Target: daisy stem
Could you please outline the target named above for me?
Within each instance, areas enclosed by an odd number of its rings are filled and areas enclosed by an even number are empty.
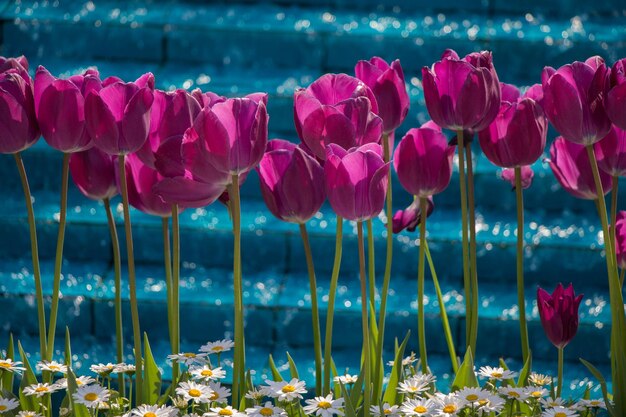
[[[372,220],[368,218],[367,223],[367,235],[368,247],[367,252],[368,260],[369,296],[369,300],[371,305],[372,311],[375,311],[375,252],[373,230]]]
[[[103,201],[106,213],[111,239],[113,256],[114,270],[115,302],[114,300],[116,334],[116,351],[118,364],[124,362],[123,345],[122,318],[121,295],[121,264],[119,242],[114,218],[112,212],[109,198],[105,198]],[[118,376],[118,381],[120,396],[125,397],[125,387],[123,373]]]
[[[301,223],[299,226],[305,254],[309,279],[311,298],[312,320],[312,327],[314,344],[316,391],[316,396],[320,396],[322,391],[322,359],[321,336],[317,292],[317,288],[314,264],[308,235],[305,223]]]
[[[470,257],[472,300],[472,310],[471,345],[472,353],[476,354],[476,349],[478,325],[478,285],[476,243],[475,209],[474,192],[474,186],[473,163],[471,149],[471,142],[465,147],[467,168],[468,200],[469,214],[468,212],[469,222],[470,246]]]
[[[425,259],[426,231],[426,221],[427,215],[422,215],[420,223],[420,243],[419,248],[418,271],[418,334],[421,367],[423,375],[428,373],[426,342],[425,328],[424,303]],[[420,197],[419,200],[421,213],[426,213],[427,207],[427,199],[424,197]]]
[[[464,139],[462,130],[457,130],[458,156],[458,166],[459,174],[462,226],[462,244],[463,274],[464,290],[466,313],[466,346],[470,346],[473,321],[472,318],[472,297],[470,277],[469,244],[467,210],[467,192],[465,175]]]
[[[359,267],[361,290],[362,321],[363,343],[363,364],[364,382],[363,409],[364,417],[369,417],[371,396],[370,351],[369,329],[368,318],[367,285],[367,280],[365,264],[365,254],[363,232],[363,222],[359,221],[357,224],[359,260]]]
[[[169,222],[169,218],[165,217],[162,220],[163,253],[164,255],[164,263],[166,283],[167,303],[168,327],[171,351],[173,355],[180,353],[175,350],[175,344],[174,340],[175,334],[173,328],[172,279],[172,271],[171,252],[170,243]],[[177,362],[173,362],[173,366]]]
[[[53,353],[59,302],[60,285],[63,256],[67,208],[67,199],[69,176],[69,163],[70,153],[63,153],[61,184],[61,195],[60,206],[59,225],[55,259],[53,281],[53,288],[50,315],[50,320],[48,330],[46,354],[47,360],[52,360]]]
[[[337,215],[336,219],[337,223],[335,249],[335,254],[329,292],[329,298],[327,308],[327,314],[324,345],[324,376],[323,395],[327,395],[330,391],[331,371],[331,363],[333,319],[336,294],[342,254],[343,217]]]
[[[174,345],[173,347],[176,354],[180,352],[180,330],[179,297],[180,265],[180,242],[179,219],[179,212],[177,204],[173,204],[172,209],[172,282],[172,328],[174,335],[173,339]],[[173,374],[172,381],[174,384],[177,380],[179,375],[179,364],[174,361],[173,368]]]
[[[14,156],[20,177],[26,204],[30,235],[31,252],[33,267],[33,276],[34,276],[37,307],[40,346],[40,357],[46,358],[46,322],[40,268],[37,235],[32,198],[28,181],[21,153],[17,152]]]
[[[142,381],[142,347],[141,336],[136,289],[136,280],[132,234],[132,228],[129,207],[128,195],[124,154],[118,156],[118,165],[122,199],[127,253],[128,274],[132,325],[133,331],[135,363],[136,371],[135,369],[136,382],[135,386],[136,392],[135,397],[138,404],[142,404],[142,390],[143,386]]]
[[[563,364],[564,360],[563,356],[563,348],[558,348],[558,366],[557,385],[557,389],[556,394],[557,398],[560,398],[562,394],[563,372]]]
[[[519,315],[520,333],[522,347],[523,363],[526,363],[529,353],[528,329],[527,329],[525,300],[524,289],[524,268],[523,264],[524,250],[524,212],[523,193],[521,179],[521,167],[515,167],[515,186],[517,205],[517,288]]]

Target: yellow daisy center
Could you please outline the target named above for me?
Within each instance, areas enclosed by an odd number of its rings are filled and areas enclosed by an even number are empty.
[[[596,400],[593,400],[589,402],[590,405],[594,407],[600,406],[601,403],[600,402]]]
[[[274,414],[272,409],[267,407],[264,407],[260,409],[259,412],[262,416],[269,417],[273,415]]]
[[[201,396],[202,394],[200,390],[192,388],[192,389],[189,390],[188,393],[190,396],[196,398]]]
[[[508,391],[508,396],[514,398],[518,398],[520,397],[519,393],[518,393],[515,391],[510,391],[509,393]]]
[[[49,391],[48,387],[42,386],[43,387],[39,387],[35,388],[35,392],[47,392]]]
[[[484,405],[488,404],[488,400],[484,399],[480,399],[479,401],[478,399],[478,402],[480,406],[484,406]]]
[[[419,413],[424,413],[428,411],[427,408],[421,405],[417,405],[413,410],[414,412]]]
[[[206,369],[201,371],[201,375],[205,377],[209,377],[213,376],[213,372],[210,370]]]
[[[318,408],[327,409],[331,407],[331,403],[330,403],[326,401],[322,401],[318,403]]]
[[[285,393],[291,393],[295,391],[296,390],[294,386],[288,384],[283,387],[282,387],[281,391]]]
[[[566,413],[562,412],[559,412],[555,413],[554,417],[567,417]]]
[[[12,367],[11,364],[12,363],[2,361],[1,363],[0,361],[0,367],[3,368],[8,369]]]
[[[491,376],[494,378],[500,378],[504,375],[500,372],[492,372]]]
[[[221,346],[215,346],[210,349],[215,352],[220,352],[224,350],[225,349]]]
[[[540,391],[534,391],[529,394],[533,397],[538,398],[542,396],[542,392]]]
[[[384,409],[383,412],[385,415],[388,415],[392,413],[393,412],[389,409]]]
[[[94,401],[98,399],[98,395],[95,393],[91,392],[84,395],[84,399],[87,401]]]
[[[154,413],[152,412],[148,412],[146,413],[145,413],[143,417],[156,417],[158,416]]]
[[[55,365],[48,365],[48,368],[51,370],[58,370],[60,369],[59,366]]]
[[[447,404],[449,405],[444,406],[442,410],[445,413],[452,413],[458,410],[456,406],[452,404]]]
[[[76,380],[77,387],[78,386],[82,386],[83,384],[83,382],[79,380]]]
[[[4,411],[7,410],[7,406],[5,405],[0,405],[0,411]]]
[[[192,353],[185,353],[181,355],[185,357],[186,358],[195,358],[196,356],[196,354]]]
[[[215,401],[219,399],[219,395],[215,390],[211,395],[210,400]]]
[[[218,415],[223,416],[232,416],[233,414],[233,412],[231,410],[227,409],[221,409],[218,413]]]
[[[478,395],[474,394],[470,394],[466,396],[466,400],[469,401],[475,401],[479,399]]]

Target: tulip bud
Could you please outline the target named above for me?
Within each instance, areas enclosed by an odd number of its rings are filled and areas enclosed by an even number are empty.
[[[396,234],[406,229],[408,231],[413,233],[420,224],[422,219],[422,215],[420,207],[419,199],[415,199],[406,209],[397,211],[394,215],[392,221],[393,233]],[[427,199],[427,211],[426,216],[429,217],[434,210],[434,202],[432,196],[428,196]]]
[[[0,153],[11,154],[23,151],[31,146],[39,139],[40,133],[36,118],[33,93],[31,86],[15,69],[11,69],[0,74]]]
[[[573,338],[577,332],[579,321],[578,311],[583,295],[576,296],[572,284],[566,289],[559,283],[555,290],[551,295],[541,288],[537,288],[537,305],[542,325],[547,337],[554,346],[558,348],[564,348]]]
[[[531,167],[527,165],[521,166],[521,185],[522,189],[527,189],[532,185],[532,181],[534,176],[534,173]],[[515,170],[514,168],[504,168],[501,175],[502,179],[510,183],[512,187],[512,190],[515,190],[516,185]]]

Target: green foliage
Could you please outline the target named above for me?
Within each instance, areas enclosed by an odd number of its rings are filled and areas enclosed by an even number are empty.
[[[468,348],[463,361],[457,372],[451,387],[451,391],[456,391],[462,388],[467,387],[479,387],[478,381],[476,375],[474,371],[474,365],[472,353],[471,348]]]
[[[277,368],[273,359],[273,357],[270,353],[269,358],[269,365],[272,375],[273,380],[279,382],[284,380],[284,379],[281,374]]]
[[[23,393],[23,389],[28,386],[33,384],[37,384],[38,382],[30,364],[27,356],[22,347],[21,343],[18,340],[18,351],[19,351],[21,360],[25,369],[23,373],[19,391],[19,399],[22,410],[29,411],[36,411],[39,406],[39,400],[34,396],[25,396]]]
[[[299,379],[299,374],[295,363],[292,358],[288,352],[286,352],[286,353],[288,360],[291,378],[295,378]]]
[[[143,402],[152,406],[158,402],[161,391],[161,373],[158,368],[153,356],[148,339],[147,333],[144,333],[144,357],[145,361],[144,368],[143,395]]]
[[[73,394],[77,391],[78,387],[76,382],[76,378],[74,372],[68,368],[67,378],[68,386],[68,399],[70,404],[70,408],[72,409],[74,417],[90,417],[89,411],[85,405],[80,404],[76,404],[73,399]]]
[[[0,373],[2,376],[0,381],[1,387],[4,391],[8,391],[8,392],[12,391],[13,385],[13,378],[14,374],[12,372],[4,371]],[[9,339],[6,351],[6,359],[15,360],[14,343],[12,332],[9,336]]]
[[[581,358],[580,360],[583,365],[590,371],[600,384],[603,395],[604,400],[607,406],[607,410],[612,417],[620,417],[616,409],[611,405],[610,400],[609,393],[608,395],[606,380],[598,369],[589,362]]]
[[[396,348],[394,362],[388,384],[384,394],[382,403],[396,404],[399,395],[397,391],[397,387],[402,378],[403,372],[403,368],[402,361],[404,356],[404,352],[410,336],[410,332],[409,330],[402,343],[398,346],[397,338],[395,342]]]
[[[518,387],[528,386],[528,378],[530,374],[532,366],[532,351],[529,350],[528,358],[527,358],[526,362],[520,372],[519,377],[517,384]]]

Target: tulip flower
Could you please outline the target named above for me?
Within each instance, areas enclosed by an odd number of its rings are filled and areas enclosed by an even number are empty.
[[[406,209],[397,211],[394,215],[392,220],[393,226],[393,233],[396,234],[406,229],[407,231],[412,232],[420,225],[422,219],[422,215],[419,204],[419,200],[415,199]],[[427,218],[431,215],[434,210],[434,202],[432,196],[428,196],[427,199]]]
[[[616,255],[619,268],[622,270],[622,276],[621,283],[623,286],[623,271],[626,270],[626,211],[619,211],[616,216],[615,229],[615,235],[616,243],[615,247],[616,251]]]
[[[387,175],[389,175],[389,163],[385,163],[382,158],[382,148],[377,144],[367,144],[357,148],[353,148],[347,151],[334,143],[327,147],[326,163],[324,167],[325,175],[326,192],[330,203],[334,211],[343,218],[356,221],[362,221],[376,217],[383,208],[387,186]]]
[[[312,157],[299,148],[287,145],[282,148],[276,149],[276,145],[272,144],[273,150],[266,152],[257,169],[260,181],[262,194],[267,206],[276,217],[284,221],[301,224],[305,223],[319,210],[325,199],[324,180],[324,171],[320,164]],[[268,149],[271,143],[280,141],[275,140],[268,142]]]
[[[622,129],[626,130],[626,58],[622,58],[614,63],[610,73],[609,82],[609,89],[604,102],[607,114],[610,119],[614,124]]]
[[[564,189],[577,198],[593,200],[598,199],[598,194],[595,186],[592,169],[584,146],[566,140],[562,137],[558,137],[553,143],[550,148],[550,157],[549,164],[556,178]],[[603,172],[599,172],[604,195],[610,191],[611,185],[611,176]]]
[[[501,102],[508,102],[512,103],[517,102],[520,97],[520,92],[517,87],[511,84],[500,82],[501,96]]]
[[[541,84],[534,84],[527,89],[523,97],[527,97],[532,99],[536,101],[543,109],[543,99],[544,95],[543,92],[543,88]]]
[[[383,59],[379,57],[374,57],[367,61],[363,60],[359,61],[355,67],[355,73],[356,77],[365,83],[372,91],[376,99],[378,108],[378,115],[382,120],[384,133],[388,134],[392,132],[401,125],[408,113],[410,103],[405,83],[403,71],[399,60],[395,60],[390,65]]]
[[[344,74],[325,74],[305,89],[297,89],[294,95],[294,117],[297,132],[300,138],[317,158],[323,161],[326,157],[326,146],[330,144],[336,144],[346,149],[357,147],[367,143],[380,143],[383,128],[382,121],[377,115],[378,107],[374,94],[362,81]]]
[[[74,182],[81,192],[87,197],[94,200],[102,200],[109,199],[115,196],[118,192],[115,174],[115,161],[111,156],[94,147],[84,151],[74,153],[70,156],[69,167]]]
[[[0,73],[0,153],[9,154],[15,154],[24,150],[31,146],[39,139],[40,133],[36,117],[33,93],[30,84],[14,69]]]
[[[427,128],[414,128],[409,130],[400,142],[394,153],[394,166],[401,184],[410,194],[420,197],[428,197],[441,192],[448,186],[452,173],[452,163],[455,147],[449,146],[446,136],[435,130]]]
[[[534,177],[534,173],[531,167],[527,165],[521,166],[521,181],[522,189],[526,189],[530,187],[532,183]],[[514,191],[516,187],[515,170],[514,168],[504,168],[500,177],[504,180],[510,183]]]
[[[566,140],[583,145],[590,145],[600,140],[607,135],[611,127],[611,123],[605,111],[603,100],[607,93],[608,81],[608,69],[601,58],[596,59],[591,58],[585,62],[576,62],[563,66],[557,70],[547,67],[542,72],[543,104],[547,117],[557,130]]]
[[[160,217],[167,217],[171,216],[171,205],[163,201],[160,196],[153,192],[154,185],[164,178],[156,170],[151,168],[146,164],[135,154],[130,154],[125,157],[125,162],[126,168],[125,173],[128,186],[128,196],[130,205],[138,210],[148,214]],[[124,179],[119,176],[119,170],[117,173],[119,183]]]
[[[606,136],[601,141],[594,143],[594,151],[596,155],[598,166],[604,172],[614,177],[621,177],[626,176],[626,131],[614,125]]]
[[[7,58],[0,55],[0,73],[3,73],[12,69],[13,70],[17,71],[28,84],[31,84],[31,79],[28,73],[29,63],[24,55],[15,58],[11,57]]]
[[[202,92],[199,88],[192,90],[191,94],[200,104],[202,108],[209,106],[209,107],[217,103],[226,101],[227,99],[226,97],[220,96],[212,92]]]

